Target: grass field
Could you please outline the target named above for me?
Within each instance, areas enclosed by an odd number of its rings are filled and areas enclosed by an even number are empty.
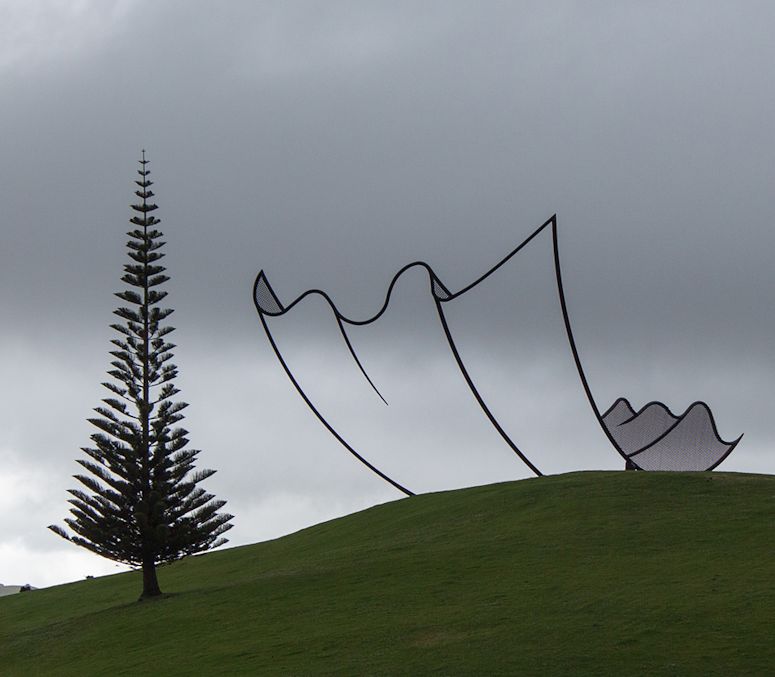
[[[138,604],[141,583],[135,572],[0,598],[0,675],[24,675],[447,674],[490,675],[775,675],[775,477],[758,475],[594,472],[549,477],[416,497],[383,505],[273,541],[192,557],[159,570],[165,598]]]

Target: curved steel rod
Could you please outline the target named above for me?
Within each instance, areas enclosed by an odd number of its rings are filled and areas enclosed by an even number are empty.
[[[284,314],[305,297],[313,294],[320,295],[330,307],[336,320],[339,330],[352,357],[366,380],[385,405],[389,405],[369,376],[359,358],[351,342],[343,324],[344,319],[329,296],[325,292],[318,290],[310,290],[299,297],[290,306],[284,307],[275,294],[262,269],[254,282],[253,291],[253,302],[260,315],[279,316]],[[275,311],[269,311],[258,303],[258,291],[259,287],[271,296],[271,303],[278,309]]]
[[[473,288],[495,272],[512,258],[548,226],[556,221],[556,214],[541,225],[507,255],[473,282],[454,293],[450,292],[427,263],[423,261],[415,261],[404,266],[395,274],[390,283],[383,304],[375,314],[364,319],[356,319],[348,317],[340,312],[331,298],[325,291],[315,288],[305,291],[287,305],[282,305],[277,298],[268,282],[263,270],[259,272],[254,287],[254,302],[261,313],[271,316],[283,315],[308,296],[313,295],[320,295],[326,300],[337,317],[347,324],[359,326],[370,324],[380,318],[386,311],[394,288],[398,280],[404,273],[413,268],[420,267],[424,268],[432,279],[445,293],[444,301],[452,300]],[[271,311],[260,307],[256,301],[255,292],[262,278],[278,307],[277,311]]]
[[[742,439],[743,435],[742,433],[737,439],[732,442],[726,452],[713,464],[706,469],[706,472],[714,470],[717,466],[721,464],[732,452]]]
[[[259,314],[263,327],[277,358],[280,362],[286,374],[293,384],[299,394],[307,405],[326,428],[356,459],[377,475],[407,496],[411,496],[416,495],[412,491],[403,486],[391,478],[372,464],[357,452],[332,426],[319,411],[311,401],[293,375],[279,349],[269,328],[264,315],[259,308]]]
[[[488,277],[494,273],[512,258],[528,244],[549,225],[556,223],[556,213],[541,225],[499,262],[474,281],[454,294],[450,294],[449,298],[444,300],[451,300],[459,296],[468,291],[483,281]]]
[[[559,253],[556,215],[551,218],[554,261],[555,265],[555,274],[561,309],[567,337],[581,382],[591,408],[600,426],[612,445],[624,460],[633,464],[637,469],[642,470],[635,461],[630,460],[628,456],[616,441],[606,426],[593,396],[581,362],[571,326],[564,290],[561,271]]]
[[[448,342],[449,347],[466,382],[472,394],[490,422],[506,443],[523,462],[538,476],[543,476],[543,474],[524,454],[512,440],[502,427],[483,399],[470,376],[464,364],[453,339],[447,323],[446,318],[442,309],[440,300],[436,299],[436,305],[440,321]]]
[[[623,425],[632,421],[637,418],[647,409],[653,406],[657,406],[663,409],[674,421],[678,421],[681,417],[675,415],[667,405],[659,401],[653,400],[644,405],[630,417],[622,421],[618,425]],[[619,398],[607,411],[602,414],[602,417],[605,418],[619,401],[624,400],[624,398]],[[687,409],[684,413],[689,410]]]
[[[336,320],[342,336],[348,348],[350,353],[360,370],[362,374],[375,392],[386,406],[388,403],[367,373],[360,360],[352,344],[341,319],[337,316]]]

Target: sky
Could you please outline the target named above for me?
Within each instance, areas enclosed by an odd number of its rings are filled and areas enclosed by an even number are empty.
[[[229,546],[269,539],[403,495],[357,464],[304,406],[272,352],[251,301],[253,279],[262,268],[286,303],[310,287],[325,289],[345,314],[364,318],[377,310],[395,272],[409,261],[426,260],[450,289],[464,288],[554,213],[558,215],[564,282],[582,363],[601,409],[623,394],[637,407],[658,398],[678,413],[702,399],[726,440],[746,434],[721,470],[775,473],[774,432],[769,398],[775,380],[772,187],[775,186],[775,4],[736,2],[200,1],[78,0],[0,1],[0,584],[38,587],[121,570],[66,542],[45,528],[67,516],[67,490],[92,429],[86,420],[104,393],[137,160],[147,151],[166,240],[181,398],[200,465],[217,471],[205,488],[226,501],[235,524]],[[362,402],[341,381],[330,349],[303,325],[283,339],[331,408],[389,465],[410,440],[417,450],[395,468],[423,490],[530,477],[512,457],[485,462],[481,417],[442,357],[415,348],[426,318],[420,299],[408,284],[407,301],[370,341],[381,351],[369,366],[393,381],[391,408],[411,420],[399,432],[361,415]],[[527,436],[530,447],[551,470],[620,468],[612,449],[581,443],[566,452],[576,430],[590,425],[588,412],[563,401],[579,394],[561,373],[567,353],[558,337],[556,299],[541,285],[539,241],[524,268],[540,276],[518,288],[531,295],[516,294],[512,286],[491,288],[487,301],[455,319],[465,350],[505,419],[520,417],[537,425]],[[525,315],[515,299],[534,297],[538,306]],[[487,459],[505,451],[489,437]]]

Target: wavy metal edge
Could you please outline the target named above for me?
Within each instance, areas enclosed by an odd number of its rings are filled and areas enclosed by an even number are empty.
[[[386,312],[394,289],[400,277],[412,268],[421,267],[428,273],[430,290],[435,303],[441,326],[451,352],[466,383],[480,408],[501,437],[521,461],[538,477],[544,474],[531,462],[506,432],[485,402],[464,364],[452,336],[443,311],[442,304],[457,298],[483,281],[504,265],[546,228],[557,220],[555,214],[526,238],[506,256],[471,283],[454,293],[449,290],[426,262],[418,261],[403,266],[394,276],[389,284],[383,304],[375,314],[365,319],[350,318],[341,313],[331,298],[325,291],[315,288],[307,290],[286,305],[281,302],[272,287],[264,270],[260,270],[253,284],[253,301],[271,345],[286,374],[307,405],[320,421],[351,454],[373,472],[408,496],[415,494],[390,477],[371,463],[345,440],[314,405],[293,375],[274,338],[266,320],[266,316],[273,317],[284,315],[308,296],[320,295],[332,310],[349,351],[366,379],[383,401],[387,402],[368,375],[350,341],[344,325],[361,326],[373,323]],[[259,290],[270,295],[274,309],[264,307],[259,300]]]
[[[353,347],[344,325],[363,326],[375,322],[386,312],[394,289],[400,277],[412,268],[422,267],[428,274],[431,293],[435,302],[439,319],[451,352],[463,377],[476,401],[492,425],[515,454],[538,476],[544,475],[524,454],[505,431],[489,408],[476,387],[462,360],[444,315],[442,304],[455,299],[473,288],[496,272],[544,230],[551,225],[555,276],[563,321],[577,372],[589,404],[603,432],[622,459],[639,470],[644,470],[619,445],[613,437],[603,419],[623,397],[618,399],[604,414],[600,412],[583,368],[571,325],[561,272],[558,237],[557,215],[554,214],[497,263],[468,285],[453,293],[441,281],[430,266],[425,261],[416,261],[403,266],[393,277],[388,287],[383,304],[375,314],[364,319],[350,318],[341,313],[329,295],[324,291],[316,288],[305,291],[287,305],[282,304],[271,286],[263,269],[259,271],[253,286],[253,302],[270,343],[286,374],[307,405],[326,428],[352,455],[374,473],[408,496],[416,495],[375,466],[353,448],[334,428],[313,404],[293,375],[270,331],[266,318],[284,315],[308,296],[319,295],[327,302],[333,313],[348,349],[363,375],[383,402],[387,402],[368,375]],[[711,420],[715,434],[722,443],[731,445],[728,451],[706,470],[712,470],[725,460],[743,437],[729,443],[720,438],[711,412]],[[258,298],[258,288],[269,293],[277,309],[273,310],[263,307]]]

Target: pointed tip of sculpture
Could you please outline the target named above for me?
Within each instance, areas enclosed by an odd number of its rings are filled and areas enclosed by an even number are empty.
[[[259,312],[270,315],[277,315],[284,312],[284,307],[277,297],[268,281],[267,277],[263,269],[261,269],[256,279],[254,286],[254,302]]]

